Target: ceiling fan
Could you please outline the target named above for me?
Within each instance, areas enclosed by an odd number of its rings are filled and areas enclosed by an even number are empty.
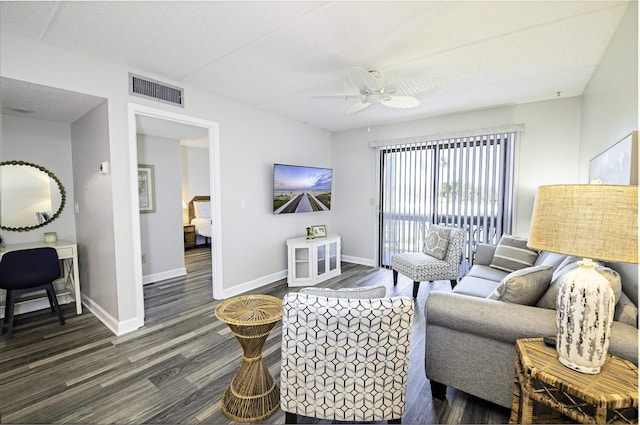
[[[353,114],[361,111],[375,104],[379,104],[387,107],[405,109],[418,107],[421,103],[414,95],[424,92],[434,87],[439,82],[435,79],[426,77],[414,79],[414,80],[402,81],[387,87],[377,71],[369,71],[360,67],[353,67],[349,69],[348,77],[350,82],[358,89],[359,93],[355,94],[320,96],[317,97],[341,97],[347,100],[353,98],[359,99],[345,110],[347,114]]]

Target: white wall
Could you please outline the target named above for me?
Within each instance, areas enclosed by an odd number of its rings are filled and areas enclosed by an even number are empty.
[[[525,128],[517,142],[515,173],[516,206],[513,234],[527,237],[536,186],[550,183],[575,182],[578,174],[578,148],[580,132],[580,98],[575,97],[455,114],[394,125],[372,127],[370,133],[366,129],[335,134],[333,144],[335,214],[336,231],[343,237],[343,256],[353,261],[366,264],[376,264],[375,249],[377,225],[377,207],[375,151],[368,146],[371,141],[390,140],[419,136],[452,133],[497,126],[524,124]],[[376,201],[372,206],[372,197]]]
[[[273,162],[279,162],[331,168],[331,133],[213,95],[193,87],[136,69],[128,69],[47,45],[43,43],[3,32],[0,37],[0,58],[3,77],[99,96],[108,100],[108,143],[98,148],[108,150],[111,163],[110,188],[100,186],[96,196],[115,200],[112,206],[113,222],[111,227],[113,243],[87,237],[85,248],[91,252],[104,250],[101,261],[114,265],[115,282],[108,276],[95,276],[93,283],[117,299],[117,309],[110,309],[119,325],[119,332],[131,331],[138,313],[136,291],[132,286],[136,281],[136,262],[141,260],[134,255],[133,214],[138,205],[132,194],[132,184],[135,180],[132,170],[134,160],[129,142],[128,101],[219,123],[221,149],[221,199],[223,283],[225,289],[237,288],[250,289],[286,273],[286,238],[304,234],[304,228],[312,224],[325,224],[332,232],[333,212],[306,213],[289,216],[273,216],[271,207]],[[184,88],[188,101],[184,109],[129,96],[127,88],[129,71]],[[90,269],[95,264],[79,264]]]
[[[629,8],[592,78],[584,91],[582,102],[582,115],[580,165],[580,182],[584,183],[588,181],[589,161],[633,131],[638,129],[638,2],[630,2]],[[623,281],[638,281],[638,266],[634,264],[621,264],[616,268],[623,276]],[[639,300],[633,299],[636,304]]]
[[[586,183],[588,179],[589,161],[638,128],[638,2],[630,2],[629,7],[602,60],[594,73],[583,94],[580,163],[580,181]]]
[[[0,161],[22,160],[44,167],[58,177],[66,191],[66,204],[58,218],[45,226],[31,231],[22,232],[2,230],[2,235],[6,244],[43,241],[45,232],[56,232],[59,239],[76,241],[75,221],[73,212],[74,192],[74,187],[71,157],[71,130],[69,124],[59,123],[7,115],[2,115]]]
[[[140,228],[141,238],[143,282],[148,283],[186,274],[184,259],[183,228],[182,223],[181,152],[179,140],[149,136],[139,135],[137,148],[138,156],[138,163],[154,166],[155,188],[155,212],[140,213]]]
[[[117,271],[115,266],[114,217],[114,199],[111,194],[113,174],[118,172],[118,164],[111,160],[108,143],[109,135],[109,127],[108,104],[104,102],[73,123],[71,127],[74,188],[74,198],[79,208],[75,214],[81,288],[85,304],[111,329],[118,333],[121,305],[117,296],[127,291],[117,291]],[[110,160],[111,166],[111,174],[100,174],[99,164]],[[133,281],[123,282],[123,287],[133,290]]]

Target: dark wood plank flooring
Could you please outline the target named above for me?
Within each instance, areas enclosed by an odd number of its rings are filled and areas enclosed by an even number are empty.
[[[214,310],[219,302],[212,299],[209,248],[197,248],[186,252],[187,277],[145,285],[146,326],[136,331],[119,337],[115,336],[90,313],[76,315],[74,303],[62,306],[67,324],[60,326],[48,309],[17,316],[12,340],[0,339],[0,423],[41,423],[192,424],[205,423],[224,424],[235,423],[222,414],[220,407],[221,395],[239,366],[242,351],[225,324],[215,317]],[[432,400],[429,385],[424,373],[424,304],[426,293],[433,288],[450,288],[448,281],[421,285],[415,311],[407,405],[403,423],[410,424],[508,423],[509,410],[449,388],[446,401]],[[386,286],[388,295],[398,294],[411,296],[412,282],[401,276],[397,287],[393,287],[391,271],[343,262],[343,274],[321,285],[330,287]],[[267,365],[277,382],[279,374],[281,328],[276,324],[262,352]],[[280,297],[290,290],[283,280],[253,291]],[[278,411],[263,423],[284,424],[284,412]],[[300,418],[303,423],[319,423],[311,418]]]

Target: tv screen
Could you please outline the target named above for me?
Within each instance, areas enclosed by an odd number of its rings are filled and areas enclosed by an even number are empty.
[[[274,164],[273,195],[273,214],[299,213],[330,210],[331,201],[332,169],[279,164]]]

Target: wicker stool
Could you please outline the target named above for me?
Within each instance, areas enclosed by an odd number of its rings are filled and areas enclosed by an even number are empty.
[[[280,407],[280,389],[269,372],[262,358],[262,347],[275,323],[282,318],[282,300],[273,296],[261,295],[249,295],[232,298],[223,302],[217,306],[215,313],[218,319],[226,323],[237,338],[243,350],[243,359],[240,367],[224,394],[222,401],[222,412],[231,419],[238,422],[253,422],[262,420],[273,414]]]

